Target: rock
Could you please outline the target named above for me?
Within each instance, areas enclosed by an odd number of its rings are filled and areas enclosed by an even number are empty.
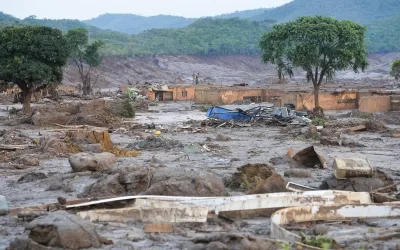
[[[221,196],[225,195],[225,189],[222,180],[213,174],[205,171],[185,169],[186,168],[171,168],[167,167],[147,171],[143,171],[143,168],[137,168],[117,169],[110,175],[101,178],[91,185],[85,188],[84,192],[79,197],[100,197],[126,195],[136,195],[140,194],[147,195],[186,196],[202,197],[211,196]]]
[[[20,158],[19,162],[25,166],[38,166],[40,165],[40,161],[38,160],[36,156],[30,155],[26,155],[21,158]]]
[[[357,177],[346,179],[338,179],[333,175],[324,180],[321,185],[319,189],[325,190],[329,189],[330,190],[338,190],[358,192],[370,192],[379,188],[388,186],[393,184],[393,180],[380,170],[374,170],[373,176],[371,178],[367,177]],[[398,189],[394,187],[391,191],[395,191]],[[388,192],[391,190],[387,190]]]
[[[27,229],[30,230],[29,239],[25,239],[19,238],[10,244],[8,250],[13,250],[50,249],[73,249],[96,248],[100,248],[104,244],[110,244],[111,242],[98,235],[91,223],[82,219],[81,218],[63,211],[57,211],[59,212],[50,213],[45,216],[37,218],[28,224]]]
[[[309,178],[311,177],[311,173],[312,172],[303,170],[299,170],[291,169],[293,170],[288,170],[284,172],[284,176],[286,177],[293,178]]]
[[[177,196],[207,197],[220,196],[225,196],[225,188],[221,179],[213,174],[205,171],[193,170],[182,168],[161,168],[154,172],[151,181],[151,185],[146,191],[141,194],[146,195],[154,195]]]
[[[319,235],[326,235],[329,231],[329,230],[328,226],[327,226],[323,224],[317,224],[314,229],[314,234],[318,236]]]
[[[75,192],[76,190],[76,188],[70,183],[68,183],[63,189],[64,192],[68,193]]]
[[[98,153],[102,153],[103,151],[103,149],[101,145],[99,144],[87,144],[83,146],[83,151],[85,152]]]
[[[342,146],[353,147],[365,147],[365,145],[354,140],[349,138],[344,137],[342,140]]]
[[[111,153],[105,152],[103,153],[96,154],[90,153],[81,153],[75,154],[70,157],[69,158],[69,162],[74,172],[78,172],[93,171],[93,172],[107,170],[112,168],[116,162],[117,161],[117,157],[113,154]]]
[[[192,242],[205,244],[208,243],[204,248],[198,248],[202,245],[198,244],[189,249],[234,249],[241,249],[264,250],[276,250],[280,249],[275,242],[269,240],[264,238],[254,236],[249,234],[235,233],[215,233],[215,234],[203,236],[192,239]],[[217,248],[211,248],[215,246]],[[223,248],[226,246],[228,248]]]
[[[248,194],[257,194],[272,193],[287,192],[286,185],[287,183],[279,174],[275,173],[274,174],[264,181],[254,189],[249,192]]]
[[[324,136],[320,138],[320,142],[322,145],[335,146],[342,146],[342,140],[339,140],[341,139],[334,137],[330,137]]]
[[[46,190],[47,191],[54,191],[63,189],[63,185],[64,187],[63,183],[54,183],[50,185]]]
[[[232,141],[231,137],[219,134],[217,135],[215,140],[218,141]]]
[[[46,174],[39,172],[32,172],[34,173],[29,173],[25,175],[18,179],[17,183],[26,183],[35,181],[47,178]]]

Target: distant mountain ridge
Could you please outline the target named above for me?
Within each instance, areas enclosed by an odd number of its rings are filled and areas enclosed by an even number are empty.
[[[400,0],[293,0],[293,1],[276,8],[239,11],[212,17],[199,19],[162,15],[147,17],[131,14],[105,14],[93,19],[85,21],[63,19],[59,20],[43,19],[37,19],[33,16],[22,20],[7,14],[0,12],[0,28],[17,23],[25,25],[42,25],[60,29],[64,31],[72,28],[83,27],[89,29],[91,39],[101,39],[107,42],[104,54],[123,56],[162,54],[211,55],[226,54],[250,54],[259,53],[258,43],[261,36],[276,22],[280,23],[293,20],[301,16],[325,15],[341,19],[353,20],[366,26],[367,30],[366,40],[368,48],[371,53],[400,51],[400,4]]]
[[[188,26],[201,18],[187,18],[178,16],[166,15],[159,15],[147,17],[134,14],[115,14],[107,13],[92,19],[83,21],[86,24],[100,28],[107,29],[129,34],[138,34],[146,30],[154,29],[171,28],[183,28]],[[212,17],[213,18],[236,18],[247,19],[261,14],[268,9],[262,8],[258,9],[241,11],[219,15]]]

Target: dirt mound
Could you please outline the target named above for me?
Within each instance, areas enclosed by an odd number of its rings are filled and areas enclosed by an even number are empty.
[[[159,136],[148,136],[145,140],[141,140],[130,144],[126,147],[129,149],[144,150],[150,150],[162,148],[165,149],[179,148],[183,148],[183,144],[179,141],[171,139],[167,139]]]
[[[55,123],[63,125],[85,125],[101,127],[106,127],[120,122],[119,118],[115,116],[107,106],[105,100],[98,99],[87,103],[73,104],[67,103],[56,105],[47,105],[36,109],[32,118],[33,125],[40,126],[54,125]]]
[[[198,196],[202,197],[209,196],[221,196],[225,194],[224,190],[224,186],[221,180],[216,176],[208,172],[179,168],[170,168],[166,167],[153,170],[134,167],[121,169],[115,168],[108,175],[103,177],[93,184],[85,188],[84,192],[79,197],[103,197],[121,195],[139,195],[137,194],[152,195],[183,196]]]
[[[369,120],[366,124],[367,130],[370,131],[375,132],[386,131],[388,129],[384,122],[373,119],[374,120]]]
[[[233,190],[242,191],[247,192],[254,189],[260,185],[275,173],[275,169],[272,165],[268,164],[246,164],[246,165],[239,167],[237,172],[233,174],[230,178],[226,178],[224,182],[227,187]]]

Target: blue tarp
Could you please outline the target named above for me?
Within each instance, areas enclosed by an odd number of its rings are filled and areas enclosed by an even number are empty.
[[[240,111],[234,111],[220,107],[210,107],[207,112],[206,115],[206,116],[210,118],[214,118],[222,120],[229,120],[244,121],[248,121],[252,120],[253,116],[252,116]]]

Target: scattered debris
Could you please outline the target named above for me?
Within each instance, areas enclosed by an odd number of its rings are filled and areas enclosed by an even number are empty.
[[[266,124],[276,124],[285,125],[289,124],[300,125],[307,125],[311,123],[311,120],[307,118],[307,114],[302,112],[298,112],[292,109],[285,107],[273,108],[273,104],[267,104],[263,106],[252,107],[246,110],[240,108],[236,108],[236,110],[231,110],[227,108],[215,106],[209,108],[206,114],[214,123],[219,121],[226,121],[216,127],[221,127],[225,125],[230,122],[233,127],[234,122],[262,122]],[[208,127],[211,123],[207,123]]]
[[[292,243],[302,243],[302,237],[299,235],[289,231],[283,228],[283,225],[286,225],[290,223],[308,222],[315,221],[340,221],[352,219],[371,218],[396,218],[400,217],[400,210],[399,206],[393,205],[379,205],[372,204],[368,205],[350,205],[328,206],[308,206],[285,208],[274,213],[271,217],[271,236],[278,239],[288,241]],[[334,238],[335,242],[339,243],[343,241]],[[347,233],[346,238],[353,237],[355,235],[350,235]],[[356,240],[366,240],[364,238]],[[347,247],[342,245],[341,247]]]
[[[129,149],[142,150],[153,150],[161,148],[168,149],[177,148],[175,147],[182,148],[183,144],[179,141],[171,139],[167,139],[159,136],[149,136],[144,140],[138,141],[130,144],[126,147]]]

